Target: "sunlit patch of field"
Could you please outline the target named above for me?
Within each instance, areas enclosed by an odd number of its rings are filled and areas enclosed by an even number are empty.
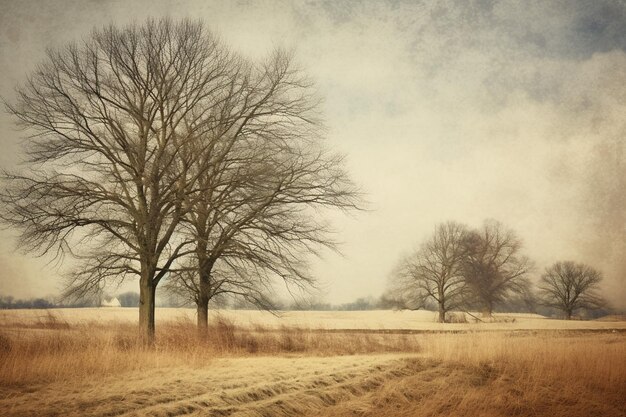
[[[468,332],[381,333],[374,326],[340,328],[351,320],[357,323],[368,315],[357,313],[302,313],[291,315],[291,321],[308,317],[310,325],[298,320],[296,326],[256,312],[231,312],[212,318],[209,338],[198,338],[192,319],[173,310],[167,320],[162,314],[157,325],[157,344],[153,349],[141,344],[131,317],[110,319],[110,314],[137,313],[131,309],[96,310],[68,310],[48,312],[5,312],[0,331],[0,416],[323,416],[501,416],[508,415],[559,416],[623,416],[626,393],[626,333],[621,321],[610,322],[612,330],[594,326],[595,331],[538,327],[531,331],[510,327],[525,321],[542,324],[553,320],[517,317],[515,321],[478,324],[497,326],[501,330],[477,328],[474,323],[458,324]],[[392,312],[371,312],[397,321],[387,329],[402,329],[401,322],[419,315],[399,316]],[[323,325],[317,325],[311,318],[318,314]],[[586,322],[590,327],[602,322]],[[330,322],[338,325],[333,332]]]
[[[495,314],[493,320],[478,321],[484,319],[476,314],[477,320],[467,314],[467,323],[452,323],[442,324],[436,322],[437,313],[422,310],[416,311],[398,311],[384,310],[362,311],[296,311],[280,312],[276,315],[264,311],[244,310],[213,310],[211,314],[211,320],[222,318],[240,327],[249,327],[260,326],[268,328],[295,327],[314,329],[365,329],[449,331],[514,330],[534,330],[543,329],[562,330],[585,329],[626,329],[626,320],[593,320],[589,321],[548,319],[541,315],[520,313]],[[63,322],[73,325],[81,324],[136,323],[138,318],[137,308],[85,308],[81,309],[22,310],[0,310],[0,326],[28,326],[48,319],[49,313]],[[157,322],[188,320],[195,320],[195,310],[188,308],[156,308]]]

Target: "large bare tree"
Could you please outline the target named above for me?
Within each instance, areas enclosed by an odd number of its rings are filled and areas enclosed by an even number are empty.
[[[575,312],[580,309],[595,309],[600,308],[605,305],[605,301],[598,293],[600,283],[602,279],[602,275],[598,271],[587,265],[570,261],[558,262],[547,268],[541,279],[539,286],[539,294],[543,304],[560,310],[564,313],[567,320],[570,320]]]
[[[237,62],[199,22],[162,20],[120,28],[112,26],[94,32],[84,42],[48,52],[47,58],[17,90],[17,101],[7,106],[25,132],[24,149],[27,156],[24,170],[4,175],[5,189],[2,194],[4,221],[21,231],[21,246],[27,250],[60,255],[72,254],[86,261],[72,276],[69,293],[84,294],[101,285],[102,280],[113,277],[120,279],[130,274],[139,277],[140,291],[139,323],[147,340],[153,340],[155,327],[154,312],[156,287],[194,242],[174,233],[198,192],[197,181],[206,165],[199,161],[206,153],[197,153],[198,143],[215,130],[215,120],[225,106],[224,101],[231,96],[234,75],[239,69]]]
[[[435,230],[431,237],[422,244],[418,250],[403,259],[392,276],[392,293],[394,298],[410,308],[423,308],[428,300],[432,300],[437,304],[439,316],[439,322],[445,322],[448,311],[460,308],[464,305],[467,289],[463,273],[463,261],[468,248],[465,242],[469,230],[464,225],[454,222],[447,222],[436,226]]]
[[[315,253],[320,246],[334,247],[327,225],[320,220],[322,208],[356,209],[360,201],[358,191],[346,174],[341,156],[326,151],[321,139],[322,126],[318,116],[318,103],[309,80],[293,64],[291,56],[283,51],[276,51],[260,65],[248,65],[235,92],[240,95],[221,115],[222,128],[205,137],[205,157],[201,159],[199,187],[202,191],[191,204],[184,223],[195,242],[195,274],[182,270],[169,286],[175,290],[184,289],[197,304],[199,326],[202,332],[207,328],[208,304],[213,296],[225,293],[237,294],[265,309],[270,307],[266,293],[270,290],[272,278],[279,278],[288,285],[311,286],[315,280],[308,274],[306,259],[309,253]],[[219,273],[213,273],[218,261],[221,266]]]
[[[521,253],[522,242],[513,230],[505,228],[501,223],[493,220],[486,220],[480,230],[475,230],[468,234],[465,240],[466,252],[463,263],[465,281],[472,292],[475,303],[482,309],[485,316],[491,316],[495,306],[505,300],[512,294],[523,294],[530,285],[527,276],[532,268],[530,260]]]

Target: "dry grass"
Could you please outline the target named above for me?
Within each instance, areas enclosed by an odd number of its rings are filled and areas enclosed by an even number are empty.
[[[416,336],[399,334],[392,335],[360,333],[330,333],[290,327],[275,329],[257,325],[253,327],[239,327],[223,318],[212,321],[207,339],[199,337],[194,323],[184,319],[163,323],[158,328],[155,348],[145,346],[138,334],[137,326],[125,323],[89,324],[70,325],[50,313],[48,318],[41,318],[27,325],[0,328],[0,380],[4,387],[19,386],[35,383],[72,380],[87,375],[105,376],[123,372],[161,367],[182,366],[200,367],[208,364],[216,357],[231,356],[304,354],[309,355],[348,355],[368,353],[417,352]]]
[[[208,340],[198,338],[192,321],[184,318],[159,324],[157,347],[148,350],[136,337],[137,327],[125,321],[68,322],[54,312],[34,319],[6,322],[0,329],[0,415],[13,416],[149,415],[154,416],[200,415],[233,416],[451,416],[501,416],[505,415],[560,416],[623,416],[626,393],[626,333],[619,331],[592,332],[579,330],[493,331],[407,334],[345,331],[331,332],[288,326],[236,325],[229,318],[213,319]]]
[[[519,335],[479,333],[471,334],[437,334],[424,338],[421,342],[428,357],[453,369],[465,372],[464,380],[458,381],[458,386],[451,386],[430,397],[430,408],[441,410],[448,409],[459,415],[540,415],[561,416],[626,415],[626,336],[622,333],[589,334],[569,332],[549,333]],[[406,389],[412,393],[410,383]]]

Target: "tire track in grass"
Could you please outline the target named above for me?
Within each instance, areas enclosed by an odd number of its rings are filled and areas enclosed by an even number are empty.
[[[402,355],[365,355],[361,356],[316,357],[264,357],[219,359],[199,369],[187,368],[163,368],[147,372],[133,372],[103,379],[68,383],[58,382],[41,386],[36,392],[13,392],[11,396],[0,399],[0,414],[7,417],[38,415],[44,417],[67,416],[141,416],[145,415],[166,416],[190,414],[196,411],[214,409],[217,413],[231,414],[240,408],[242,404],[257,402],[305,389],[313,390],[336,384],[350,378],[355,378],[372,368],[398,359]]]

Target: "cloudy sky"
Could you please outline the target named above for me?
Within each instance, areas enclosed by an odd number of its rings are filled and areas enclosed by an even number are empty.
[[[0,95],[10,102],[14,89],[44,56],[45,50],[87,36],[92,28],[113,22],[120,25],[159,16],[200,18],[235,49],[251,57],[262,57],[275,46],[291,47],[325,99],[323,107],[328,127],[328,146],[347,154],[350,173],[367,194],[370,210],[350,217],[332,216],[342,244],[342,256],[329,253],[313,263],[316,275],[322,280],[328,301],[343,302],[383,292],[389,273],[401,255],[419,244],[439,221],[455,220],[479,227],[484,218],[495,218],[515,230],[525,242],[525,252],[536,262],[535,278],[552,262],[569,259],[587,262],[606,274],[605,293],[615,306],[626,307],[626,153],[626,2],[616,1],[457,2],[379,1],[239,1],[1,1],[0,10]],[[22,297],[58,293],[60,269],[15,251],[11,231],[3,231],[0,240],[0,293]],[[11,167],[19,158],[19,136],[6,114],[0,114],[0,166]]]

